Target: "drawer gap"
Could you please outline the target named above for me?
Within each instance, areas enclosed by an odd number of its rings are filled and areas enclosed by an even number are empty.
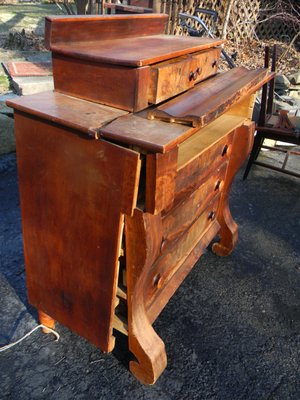
[[[118,301],[118,303],[115,309],[115,314],[113,320],[113,324],[112,322],[113,329],[115,329],[123,334],[128,336],[128,320],[127,305],[127,301],[121,298],[117,297]]]
[[[237,128],[238,126],[242,125],[245,120],[243,116],[230,115],[226,113],[218,118],[210,124],[202,129],[201,129],[191,137],[184,142],[178,146],[178,155],[177,172],[183,168],[189,163],[200,155],[204,151],[206,151],[217,142],[225,136],[230,132]]]
[[[119,251],[119,257],[117,275],[118,273],[117,281],[116,294],[114,304],[114,314],[112,323],[112,327],[122,333],[128,335],[127,310],[127,298],[126,275],[126,267],[125,248],[124,221],[121,230],[121,237]]]

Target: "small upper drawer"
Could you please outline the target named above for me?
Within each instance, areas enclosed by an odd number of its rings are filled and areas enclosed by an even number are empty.
[[[213,48],[208,51],[204,51],[197,53],[192,56],[193,62],[193,74],[192,79],[197,83],[205,79],[210,76],[215,75],[217,72],[218,66],[221,50],[220,46],[219,48]]]
[[[155,104],[159,103],[191,88],[197,83],[217,73],[218,60],[220,56],[221,48],[213,48],[206,51],[203,51],[164,62],[156,64],[151,66],[150,75],[150,82],[148,96],[149,103]]]

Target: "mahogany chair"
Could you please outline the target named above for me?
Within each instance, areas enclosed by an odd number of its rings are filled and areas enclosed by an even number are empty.
[[[273,105],[275,78],[275,76],[271,81],[263,86],[260,113],[258,122],[256,128],[256,133],[253,146],[244,174],[243,179],[245,180],[247,177],[253,164],[254,164],[287,174],[298,177],[300,177],[300,174],[286,169],[285,167],[289,155],[292,154],[300,155],[300,152],[294,151],[289,151],[284,149],[271,147],[263,145],[265,139],[269,139],[296,145],[300,145],[300,132],[297,132],[296,125],[300,123],[300,116],[291,118],[288,115],[288,111],[281,110],[276,114],[273,113]],[[281,168],[256,160],[262,147],[266,148],[270,150],[274,150],[286,153],[286,157]],[[265,51],[265,67],[268,68],[270,60],[270,54],[268,46]],[[275,72],[276,60],[276,48],[274,45],[272,59],[272,65],[271,69]]]

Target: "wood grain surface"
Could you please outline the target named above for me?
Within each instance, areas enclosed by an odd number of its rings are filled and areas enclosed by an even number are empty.
[[[146,15],[112,15],[98,16],[94,15],[86,16],[81,15],[65,16],[56,16],[46,17],[45,24],[45,43],[47,48],[51,50],[58,44],[65,44],[75,42],[85,42],[95,40],[99,41],[116,39],[121,37],[125,39],[137,36],[142,36],[155,35],[164,33],[168,17],[166,14],[150,14]]]
[[[150,71],[149,67],[133,68],[96,62],[68,57],[55,53],[52,58],[55,90],[66,94],[94,102],[101,103],[128,111],[138,111],[148,107],[148,91]]]
[[[176,147],[169,152],[164,154],[148,154],[146,157],[146,211],[153,214],[157,214],[157,213],[170,208],[173,204],[175,192],[175,184],[177,165],[177,161],[178,151]]]
[[[264,81],[270,79],[271,74],[267,74],[265,70],[258,72],[252,71],[249,78],[246,69],[242,68],[240,72],[246,81],[251,87],[247,89],[243,86],[243,82],[232,73],[233,79],[240,88],[240,92],[235,92],[235,88],[231,85],[227,75],[223,74],[211,78],[204,82],[200,83],[194,88],[185,93],[180,95],[158,107],[149,109],[148,116],[149,120],[146,119],[146,112],[142,112],[132,115],[126,115],[115,120],[107,125],[102,127],[99,134],[105,138],[118,141],[122,143],[131,144],[152,152],[165,153],[195,134],[199,129],[199,120],[203,124],[203,128],[213,119],[211,127],[211,132],[219,124],[220,128],[225,123],[224,130],[225,132],[228,124],[231,125],[241,121],[242,118],[248,117],[253,105],[254,98],[250,96],[261,87]],[[165,113],[164,109],[174,113],[180,111],[183,115],[186,110],[189,115],[185,117],[175,117]],[[220,90],[220,85],[226,87],[226,91],[233,97],[228,102]],[[227,112],[233,116],[228,118],[224,115],[224,120],[215,119]],[[199,112],[197,116],[191,116],[190,112]],[[195,120],[195,127],[186,125],[187,122],[192,124]],[[256,82],[256,77],[259,81],[252,87],[251,82]],[[181,111],[181,104],[184,104],[185,110]],[[215,92],[215,97],[206,97],[211,95]],[[218,91],[210,87],[211,83]],[[200,101],[199,106],[194,101]],[[192,93],[196,90],[196,94]],[[184,124],[180,123],[184,120]],[[180,164],[183,162],[179,160]]]
[[[232,150],[230,154],[230,158],[220,202],[220,206],[218,212],[217,219],[221,227],[219,235],[220,235],[220,242],[214,243],[212,249],[218,256],[227,256],[233,251],[238,239],[238,227],[231,214],[229,203],[229,195],[231,186],[234,178],[237,172],[244,162],[249,154],[253,144],[254,133],[255,129],[255,122],[247,120],[241,126],[236,128],[234,132],[232,147]]]
[[[132,217],[125,217],[126,259],[127,291],[128,303],[128,327],[129,333],[128,337],[129,349],[135,356],[135,360],[130,362],[130,370],[142,383],[153,384],[168,365],[164,343],[154,330],[146,312],[146,306],[145,299],[151,282],[149,280],[149,270],[160,253],[161,237],[161,219],[160,215],[152,215],[136,209]]]
[[[7,101],[7,105],[21,111],[26,112],[49,121],[54,122],[90,135],[94,137],[101,126],[119,117],[128,114],[125,111],[110,107],[89,102],[62,94],[57,92],[49,91],[28,96],[18,97]]]
[[[164,153],[177,146],[177,144],[183,141],[188,137],[194,133],[197,129],[180,124],[170,124],[170,123],[157,120],[148,120],[144,112],[139,114],[131,114],[117,119],[103,127],[99,130],[99,135],[104,138],[117,141],[122,143],[134,145],[149,151],[151,152]]]
[[[51,46],[52,52],[75,58],[97,62],[135,67],[143,66],[152,64],[191,53],[215,47],[225,42],[219,39],[201,38],[185,36],[163,35],[153,35],[149,36],[133,37],[128,40],[124,39],[100,40],[96,40],[94,36],[89,41],[61,43]]]
[[[153,323],[166,304],[173,293],[174,293],[177,287],[173,281],[173,288],[171,283],[174,277],[201,239],[215,222],[215,218],[211,219],[209,214],[212,212],[216,215],[220,198],[219,192],[211,201],[201,215],[175,240],[166,245],[160,256],[148,271],[148,279],[149,285],[145,294],[145,301],[148,318]],[[194,266],[191,264],[190,269]]]
[[[213,48],[206,51],[202,51],[163,62],[151,66],[151,79],[148,97],[149,103],[156,104],[168,99],[193,87],[197,83],[217,73],[217,67],[221,49],[219,48]]]
[[[94,140],[77,132],[16,111],[15,117],[17,156],[23,228],[24,248],[29,302],[39,310],[65,325],[105,351],[109,351],[113,349],[112,323],[116,288],[117,270],[122,224],[122,213],[131,214],[135,205],[139,171],[139,154],[106,142]]]
[[[174,122],[188,123],[195,127],[197,126],[202,127],[206,125],[214,119],[222,114],[236,103],[258,90],[264,83],[272,78],[273,74],[264,69],[252,70],[250,71],[243,67],[239,67],[218,75],[206,81],[199,84],[187,92],[179,96],[148,112],[148,119],[160,119],[165,121]]]

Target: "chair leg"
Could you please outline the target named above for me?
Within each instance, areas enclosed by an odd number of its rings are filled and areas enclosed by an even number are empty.
[[[254,161],[257,160],[259,154],[265,138],[259,134],[258,134],[260,137],[259,143],[257,149],[255,149],[256,151],[254,155]]]
[[[263,144],[264,138],[262,135],[257,132],[256,136],[255,137],[253,147],[251,152],[249,158],[243,177],[243,180],[246,180],[251,168],[253,163],[257,158]]]

